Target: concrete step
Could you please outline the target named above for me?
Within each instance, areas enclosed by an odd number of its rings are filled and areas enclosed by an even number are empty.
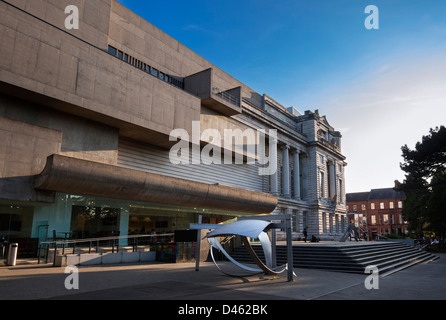
[[[420,250],[399,242],[388,242],[376,244],[360,244],[340,246],[308,246],[306,247],[301,245],[293,246],[293,267],[304,268],[324,269],[326,270],[342,272],[364,273],[365,268],[370,265],[376,265],[380,273],[387,275],[425,261],[430,261],[438,258],[437,256]],[[239,247],[230,255],[236,260],[242,262],[253,262],[247,251],[244,247]],[[287,262],[287,253],[286,246],[277,246],[276,251],[277,264],[280,265]],[[254,250],[261,260],[265,261],[262,247],[258,245],[253,245]]]

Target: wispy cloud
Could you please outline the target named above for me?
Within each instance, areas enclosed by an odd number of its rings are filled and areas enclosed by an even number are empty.
[[[405,59],[389,61],[352,83],[340,85],[320,103],[326,108],[330,108],[329,121],[336,127],[349,128],[343,132],[343,153],[347,156],[346,183],[348,192],[360,191],[367,188],[360,186],[383,187],[391,185],[395,179],[404,180],[403,173],[398,166],[401,161],[401,146],[407,144],[412,147],[424,135],[428,134],[430,128],[446,123],[446,62],[441,55],[420,55]]]

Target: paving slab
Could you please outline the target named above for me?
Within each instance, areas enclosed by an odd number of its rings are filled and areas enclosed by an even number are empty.
[[[21,265],[13,267],[0,267],[0,300],[12,299],[27,300],[39,299],[120,300],[211,300],[229,299],[234,300],[388,300],[396,299],[411,300],[446,300],[446,255],[440,253],[440,259],[427,264],[420,264],[388,276],[379,278],[379,289],[367,290],[364,284],[368,275],[333,272],[320,270],[295,268],[296,277],[293,282],[287,282],[286,275],[274,276],[259,275],[240,277],[229,277],[224,275],[211,263],[201,263],[199,272],[195,271],[195,263],[168,264],[156,262],[91,266],[78,266],[79,290],[67,290],[64,285],[69,274],[65,273],[65,268],[56,268],[49,265]],[[235,267],[229,263],[225,263],[221,266],[229,271]]]

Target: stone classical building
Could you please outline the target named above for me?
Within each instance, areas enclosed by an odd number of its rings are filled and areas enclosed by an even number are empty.
[[[18,1],[4,0],[0,5],[0,170],[0,235],[19,241],[22,248],[52,236],[54,231],[68,233],[75,238],[144,232],[161,233],[187,229],[202,214],[204,222],[220,223],[242,215],[284,213],[292,215],[294,236],[301,237],[303,228],[321,238],[334,238],[342,234],[345,227],[344,157],[341,152],[341,136],[318,111],[300,113],[294,108],[286,108],[269,96],[258,93],[186,47],[114,0],[24,0]],[[227,128],[242,134],[252,129],[256,134],[254,141],[244,140],[240,149],[236,143],[227,145],[210,139],[208,133],[218,131],[224,139]],[[179,163],[172,161],[179,154],[171,152],[181,139],[190,148],[190,154],[182,153],[180,159],[192,160]],[[227,156],[231,163],[196,161],[196,151],[215,160]],[[259,156],[260,138],[264,134],[267,163]],[[69,28],[76,20],[68,6],[79,11],[79,28]],[[272,174],[260,174],[260,169],[276,164],[278,169]]]

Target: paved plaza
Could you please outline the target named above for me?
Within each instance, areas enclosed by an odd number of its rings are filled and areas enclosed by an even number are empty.
[[[87,266],[78,266],[79,289],[65,289],[65,280],[71,275],[64,273],[66,268],[57,268],[50,265],[23,264],[12,267],[0,267],[0,300],[24,300],[39,299],[78,300],[288,300],[446,300],[446,254],[440,254],[440,259],[426,264],[420,264],[385,277],[379,277],[379,289],[366,289],[365,282],[368,275],[333,272],[320,270],[295,268],[296,277],[294,282],[287,282],[286,274],[279,276],[268,276],[260,275],[241,277],[228,277],[221,273],[212,262],[200,263],[200,271],[195,271],[195,263],[170,264],[164,263],[145,263]],[[230,263],[222,263],[222,269],[235,271]]]

